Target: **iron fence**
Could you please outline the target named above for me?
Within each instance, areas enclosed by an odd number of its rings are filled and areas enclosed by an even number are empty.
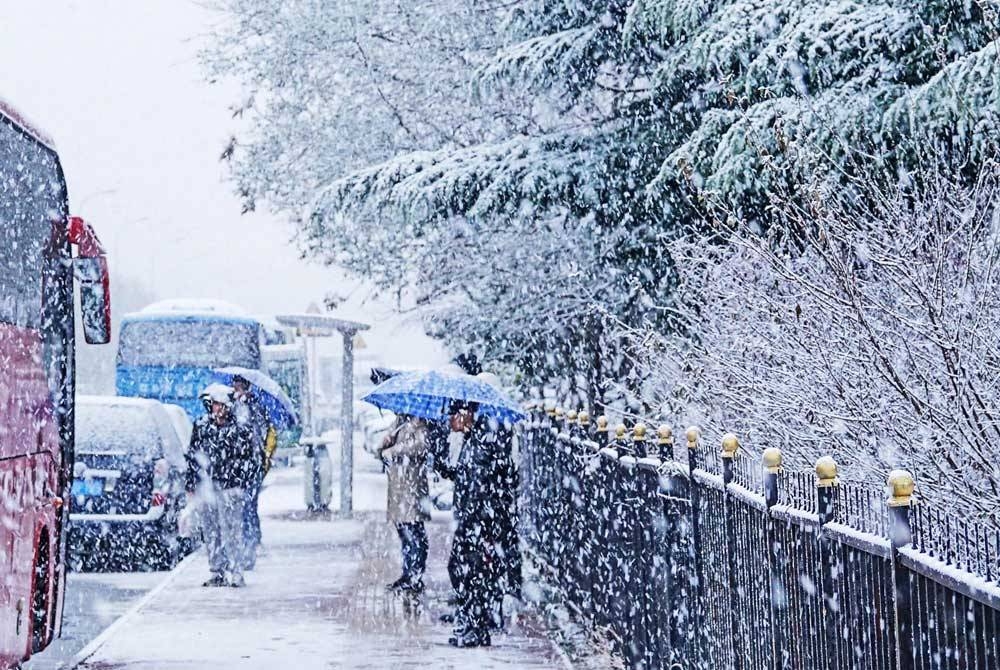
[[[687,430],[687,448],[675,444],[670,430],[662,426],[651,440],[642,424],[610,431],[603,417],[592,426],[586,414],[534,411],[521,434],[523,536],[548,580],[560,589],[574,616],[611,644],[628,666],[645,670],[912,670],[963,670],[1000,668],[1000,536],[967,519],[954,519],[912,499],[913,478],[901,471],[890,473],[890,495],[856,484],[840,484],[833,459],[820,459],[814,472],[782,472],[780,451],[768,448],[760,464],[741,452],[736,436],[725,436],[721,452],[702,449],[697,429]]]

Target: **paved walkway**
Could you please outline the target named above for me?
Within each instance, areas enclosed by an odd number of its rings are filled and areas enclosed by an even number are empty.
[[[446,645],[450,627],[437,621],[446,608],[442,601],[448,587],[445,569],[449,526],[446,516],[432,522],[427,596],[417,609],[384,592],[384,585],[399,574],[398,544],[393,529],[384,522],[384,513],[371,508],[384,505],[384,476],[375,472],[357,474],[358,507],[368,508],[351,521],[307,519],[302,512],[301,476],[295,471],[278,471],[262,497],[263,529],[267,550],[243,589],[205,588],[199,585],[207,576],[207,563],[201,551],[183,562],[165,584],[91,646],[78,666],[82,670],[205,670],[252,669],[431,668],[441,670],[464,668],[558,668],[567,666],[553,645],[525,621],[511,622],[508,632],[495,635],[492,648],[458,650]]]

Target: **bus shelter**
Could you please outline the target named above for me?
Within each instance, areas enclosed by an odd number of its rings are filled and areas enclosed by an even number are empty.
[[[309,393],[311,406],[315,407],[316,391],[315,385],[317,377],[315,363],[317,356],[317,338],[330,337],[340,334],[343,344],[342,378],[341,441],[340,507],[341,515],[348,517],[353,513],[353,371],[354,363],[353,346],[355,334],[370,328],[367,324],[337,318],[320,314],[307,313],[302,314],[276,315],[276,319],[280,324],[296,328],[300,334],[306,338],[306,347],[313,373],[310,377]],[[303,442],[317,442],[314,413],[310,426],[306,427],[310,434]]]

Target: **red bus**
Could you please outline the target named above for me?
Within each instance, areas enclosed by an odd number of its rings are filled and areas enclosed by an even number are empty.
[[[66,185],[53,142],[23,119],[12,107],[0,101],[0,669],[10,668],[46,646],[59,632],[63,596],[65,539],[69,517],[68,503],[73,470],[74,420],[74,275],[80,280],[83,332],[88,342],[107,343],[110,333],[110,303],[106,257],[91,227],[81,219],[69,216]]]

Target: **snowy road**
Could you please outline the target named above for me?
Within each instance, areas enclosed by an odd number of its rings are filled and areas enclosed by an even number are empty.
[[[68,578],[62,638],[54,642],[46,651],[35,656],[23,666],[24,670],[55,670],[63,663],[67,662],[87,644],[116,619],[123,614],[140,598],[165,578],[166,573],[73,573]]]

